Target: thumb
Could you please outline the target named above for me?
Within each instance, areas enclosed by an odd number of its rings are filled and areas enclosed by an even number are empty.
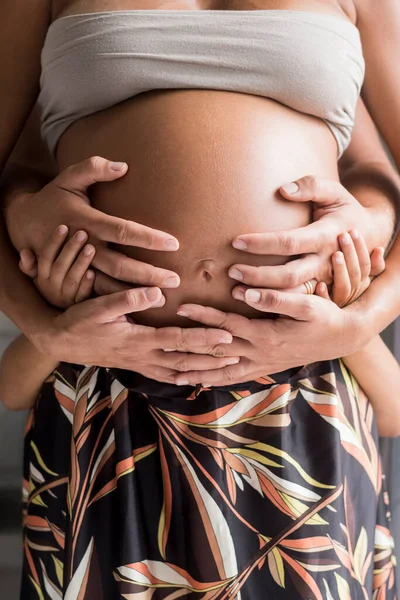
[[[150,308],[162,306],[165,302],[165,298],[160,289],[154,288],[136,288],[111,294],[90,300],[92,311],[92,315],[97,322],[105,323],[117,320],[122,316],[135,312],[143,311]]]
[[[312,202],[327,206],[337,205],[342,204],[346,196],[351,196],[347,190],[337,181],[311,176],[306,176],[295,181],[285,184],[279,188],[280,193],[285,199],[297,202]]]
[[[35,254],[31,250],[27,249],[23,249],[20,253],[20,258],[19,267],[22,272],[30,278],[35,279],[38,273],[37,268],[37,262]]]
[[[101,157],[95,156],[67,168],[61,172],[56,179],[59,186],[72,192],[86,193],[88,187],[98,182],[108,182],[116,180],[125,175],[128,169],[128,165],[123,162],[113,162]]]
[[[381,247],[376,247],[372,252],[370,256],[371,264],[371,269],[370,276],[375,277],[381,274],[385,269],[385,260],[384,256],[385,250]]]

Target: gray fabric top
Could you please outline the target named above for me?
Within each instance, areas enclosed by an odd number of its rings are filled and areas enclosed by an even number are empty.
[[[254,94],[275,100],[299,112],[319,117],[327,123],[337,141],[339,157],[349,144],[356,106],[364,76],[364,63],[360,38],[357,28],[350,22],[324,14],[289,10],[227,11],[168,10],[129,10],[73,15],[60,18],[50,25],[42,53],[41,90],[39,100],[42,113],[42,134],[54,154],[59,138],[70,125],[82,117],[110,107],[146,91],[168,89],[214,89]]]

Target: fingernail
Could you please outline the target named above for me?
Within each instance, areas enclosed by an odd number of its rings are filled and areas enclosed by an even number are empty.
[[[155,304],[154,303],[153,308],[162,307],[165,305],[166,300],[164,296],[162,296],[161,300]]]
[[[189,313],[188,313],[184,311],[179,310],[178,309],[177,314],[184,317],[189,317]]]
[[[86,276],[87,279],[92,280],[94,277],[94,272],[92,271],[87,271]]]
[[[162,351],[167,352],[173,352],[176,350],[170,349],[165,349]]]
[[[63,225],[60,225],[57,230],[57,233],[60,235],[65,235],[68,231],[68,230],[67,226]]]
[[[175,382],[177,386],[185,386],[190,385],[190,382],[187,380],[178,380]]]
[[[94,247],[89,245],[86,245],[83,251],[84,255],[88,256],[92,254],[94,250]]]
[[[231,268],[228,273],[230,277],[236,280],[243,281],[244,277],[242,272],[239,270],[235,268]]]
[[[85,232],[81,231],[78,231],[76,235],[76,239],[78,242],[82,242],[86,240],[87,238],[87,234]]]
[[[238,300],[245,300],[245,294],[244,290],[238,289],[234,289],[232,293],[233,297]]]
[[[123,162],[110,162],[110,169],[114,171],[121,171],[125,169],[127,167],[127,163]]]
[[[211,388],[212,386],[212,384],[203,383],[201,384],[203,388]]]
[[[325,293],[327,291],[327,287],[325,283],[320,283],[319,285],[319,289],[321,293]]]
[[[154,302],[152,301],[160,300],[161,290],[158,288],[146,288],[144,291],[146,297],[149,301]]]
[[[340,242],[344,245],[349,245],[351,240],[349,234],[345,233],[346,234],[342,234],[340,238]]]
[[[344,258],[343,254],[339,253],[338,253],[334,255],[333,259],[336,264],[344,264]]]
[[[288,194],[295,194],[299,189],[299,188],[298,184],[294,182],[290,182],[283,185],[280,187]]]
[[[259,303],[261,299],[261,294],[259,291],[253,290],[248,290],[245,295],[245,299],[250,302],[253,303]]]
[[[235,240],[232,242],[232,246],[237,249],[242,250],[248,249],[247,248],[247,244],[242,240]]]
[[[171,238],[171,239],[166,240],[164,244],[165,249],[170,250],[178,250],[179,248],[179,242],[176,240]]]
[[[225,364],[227,365],[231,365],[238,364],[240,360],[239,358],[232,358],[228,360],[227,360]]]
[[[359,238],[359,234],[358,229],[357,231],[356,229],[351,232],[351,235],[353,239],[357,239]]]
[[[232,337],[230,336],[223,336],[223,335],[215,341],[218,343],[227,344],[232,342]]]
[[[179,287],[180,283],[180,279],[178,277],[174,276],[169,276],[171,277],[166,278],[163,285],[166,287],[174,288]]]

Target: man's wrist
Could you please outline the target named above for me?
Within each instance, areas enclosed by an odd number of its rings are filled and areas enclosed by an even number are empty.
[[[367,212],[366,230],[364,234],[369,250],[372,251],[374,248],[383,247],[387,252],[391,245],[397,228],[395,212],[391,204],[384,202],[385,198],[379,198],[377,191],[369,189],[358,194],[357,199],[361,199],[375,196],[375,204],[372,203],[364,207]]]
[[[8,198],[8,202],[4,212],[4,221],[10,239],[15,249],[19,252],[26,246],[22,235],[27,229],[27,223],[30,223],[30,233],[32,234],[31,228],[35,221],[31,219],[30,215],[33,202],[35,196],[35,192],[19,191],[20,192],[15,191]]]
[[[396,235],[400,219],[400,180],[391,174],[385,174],[380,168],[372,166],[362,168],[359,166],[342,174],[341,182],[368,212],[369,217],[367,221],[365,230],[361,229],[370,250],[379,246],[383,247],[388,251]]]

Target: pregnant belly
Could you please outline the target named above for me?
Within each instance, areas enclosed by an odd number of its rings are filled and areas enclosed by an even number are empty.
[[[287,258],[275,256],[257,256],[237,251],[231,245],[233,238],[244,233],[276,231],[306,225],[310,219],[310,205],[287,202],[276,191],[284,183],[308,174],[337,179],[337,147],[331,132],[322,121],[297,113],[275,102],[258,97],[228,92],[191,90],[148,93],[75,123],[63,136],[59,144],[57,158],[61,169],[94,154],[129,163],[129,173],[117,182],[92,187],[91,201],[95,207],[109,214],[132,220],[170,233],[180,240],[180,250],[173,253],[164,253],[129,247],[118,248],[132,258],[177,272],[182,280],[179,288],[164,290],[167,302],[163,308],[154,309],[135,315],[136,322],[159,326],[174,324],[187,326],[187,321],[176,315],[177,307],[184,302],[194,302],[253,317],[265,316],[231,297],[231,291],[235,283],[228,275],[228,268],[237,262],[259,266],[285,263]]]

